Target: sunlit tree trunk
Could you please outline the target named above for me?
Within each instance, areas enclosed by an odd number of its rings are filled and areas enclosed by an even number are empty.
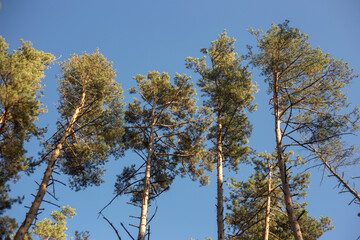
[[[273,98],[274,104],[275,126],[276,141],[277,159],[283,191],[285,204],[288,217],[289,223],[291,227],[295,240],[302,240],[302,233],[298,222],[295,213],[294,206],[292,200],[291,193],[286,171],[286,164],[284,158],[283,150],[282,139],[280,112],[278,94],[278,88],[279,72],[275,72],[274,81],[274,88],[273,92],[274,92]]]
[[[153,118],[150,135],[149,140],[148,153],[146,161],[146,165],[144,182],[144,186],[142,203],[140,221],[138,237],[138,240],[144,240],[145,238],[147,223],[147,219],[149,200],[150,187],[151,183],[150,184],[151,172],[151,160],[153,156],[153,148],[155,125],[154,114],[155,116],[155,107],[153,106],[152,116]]]
[[[223,209],[224,211],[223,202],[223,155],[222,140],[223,142],[222,135],[222,126],[221,122],[219,122],[218,125],[218,129],[217,150],[217,224],[218,240],[224,240],[224,222]],[[218,115],[218,121],[219,121],[221,121],[222,117],[221,110],[219,110]]]
[[[82,98],[80,104],[80,106],[76,108],[74,113],[66,129],[58,143],[55,149],[51,155],[46,169],[44,173],[43,178],[31,207],[26,215],[25,219],[18,230],[13,240],[24,240],[25,236],[32,224],[37,214],[44,197],[47,191],[47,187],[49,183],[57,160],[63,148],[63,145],[68,137],[71,135],[74,125],[78,118],[80,113],[84,106],[86,93],[83,89]]]
[[[1,114],[0,119],[0,134],[2,134],[4,130],[6,123],[8,117],[10,112],[10,108],[5,108],[4,112]]]
[[[268,190],[266,206],[266,212],[265,223],[265,227],[264,240],[268,240],[269,239],[270,227],[270,222],[271,204],[272,184],[272,168],[270,162],[270,160],[268,160],[268,167],[269,171],[268,180]]]

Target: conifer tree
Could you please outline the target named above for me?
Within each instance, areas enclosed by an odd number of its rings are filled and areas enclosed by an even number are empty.
[[[241,61],[234,49],[235,40],[229,38],[225,32],[219,36],[217,40],[213,41],[209,49],[202,49],[201,51],[205,56],[200,59],[195,59],[190,57],[186,59],[187,67],[202,75],[198,85],[206,98],[204,105],[213,109],[215,119],[214,123],[211,127],[208,138],[213,144],[210,156],[211,160],[210,163],[216,165],[217,169],[217,216],[218,240],[224,240],[223,174],[223,167],[229,167],[229,169],[236,169],[239,163],[246,161],[250,151],[247,139],[250,135],[251,127],[246,115],[246,110],[253,111],[254,107],[252,104],[255,87],[252,83],[250,75],[246,68],[241,66]],[[206,56],[210,58],[211,66],[206,65]]]
[[[277,162],[280,173],[286,208],[292,230],[296,240],[303,239],[292,201],[292,195],[287,177],[287,168],[284,159],[284,150],[289,147],[300,147],[307,150],[308,156],[316,160],[325,161],[314,151],[313,144],[321,148],[332,143],[342,144],[342,136],[347,133],[351,133],[356,130],[359,118],[358,109],[349,110],[346,95],[343,90],[355,76],[347,64],[340,60],[333,59],[329,54],[324,54],[319,48],[313,49],[308,42],[308,36],[295,29],[288,26],[288,22],[278,25],[274,25],[265,33],[252,30],[251,32],[257,39],[259,53],[252,55],[252,63],[261,70],[265,80],[269,85],[268,92],[272,94],[270,102],[274,113]],[[342,159],[333,159],[333,161],[342,161]]]
[[[227,206],[230,211],[226,218],[229,230],[231,230],[228,239],[293,239],[287,217],[284,201],[282,195],[281,183],[279,170],[276,166],[276,154],[271,155],[267,154],[259,154],[259,158],[253,160],[255,171],[249,178],[248,181],[236,182],[233,178],[230,187],[230,197],[227,201]],[[320,238],[324,232],[332,229],[331,220],[326,217],[320,217],[319,220],[308,215],[305,202],[302,203],[298,202],[295,206],[295,210],[297,214],[299,223],[302,227],[302,231],[304,239],[312,240]],[[288,172],[287,176],[291,187],[291,191],[296,197],[298,201],[306,198],[306,190],[309,184],[309,173],[300,173],[292,177]],[[290,160],[291,153],[284,154],[285,160],[288,165],[296,166],[305,162],[299,157],[295,160]]]
[[[39,114],[45,112],[45,110],[39,99],[42,93],[42,88],[41,79],[45,77],[44,72],[54,59],[53,55],[36,50],[32,47],[31,42],[21,41],[22,45],[18,50],[8,54],[9,47],[4,38],[0,37],[0,173],[1,177],[0,182],[0,236],[8,237],[17,226],[15,220],[3,215],[5,210],[10,208],[14,202],[18,202],[22,199],[10,199],[9,193],[11,189],[7,181],[19,179],[18,172],[28,170],[29,160],[25,155],[24,142],[29,141],[31,137],[39,137],[43,134],[44,130],[36,127],[35,122],[37,121]]]
[[[123,116],[122,107],[122,91],[119,85],[114,81],[115,75],[112,65],[97,51],[92,54],[86,54],[79,56],[75,54],[67,61],[60,64],[62,76],[59,80],[59,84],[60,102],[58,106],[58,110],[60,114],[60,119],[58,123],[58,129],[49,143],[46,148],[43,160],[47,161],[47,167],[37,193],[24,221],[15,236],[15,239],[23,239],[35,218],[38,212],[41,203],[47,191],[47,187],[51,183],[52,175],[55,167],[59,165],[59,170],[70,176],[70,186],[77,190],[93,185],[99,185],[102,181],[101,177],[104,173],[103,166],[111,154],[117,156],[122,153],[121,143],[123,130],[122,125]]]
[[[145,76],[139,75],[134,78],[137,82],[141,100],[135,99],[133,103],[129,103],[128,107],[125,113],[126,129],[124,140],[126,147],[137,153],[142,160],[140,166],[126,167],[118,177],[115,187],[117,193],[132,193],[131,201],[141,207],[139,230],[137,240],[144,240],[148,221],[148,210],[151,200],[168,190],[176,175],[188,173],[195,178],[201,177],[202,171],[197,169],[197,164],[203,151],[203,142],[202,135],[206,129],[207,119],[198,118],[195,96],[195,91],[188,76],[176,74],[173,85],[170,81],[169,75],[165,73],[160,74],[154,71]],[[131,93],[135,93],[135,89],[131,89]]]
[[[74,209],[73,209],[68,206],[64,207],[63,206],[61,211],[55,211],[51,213],[51,217],[56,221],[54,222],[50,219],[46,219],[46,218],[36,224],[31,232],[32,233],[36,235],[41,239],[48,240],[61,240],[66,239],[67,235],[65,233],[66,229],[67,231],[66,222],[66,218],[72,219],[76,214]]]

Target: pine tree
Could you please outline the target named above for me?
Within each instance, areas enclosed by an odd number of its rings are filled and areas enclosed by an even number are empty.
[[[115,75],[112,65],[97,51],[91,55],[87,54],[80,56],[74,54],[68,61],[60,64],[62,77],[59,81],[60,102],[58,108],[60,115],[60,120],[58,123],[58,130],[54,135],[51,142],[47,145],[43,160],[47,160],[47,167],[35,198],[28,212],[24,221],[16,234],[15,239],[22,239],[34,220],[45,195],[55,167],[58,166],[62,172],[70,176],[70,186],[77,190],[93,185],[99,185],[102,181],[101,177],[104,173],[103,166],[108,160],[109,156],[113,155],[117,156],[122,153],[121,143],[123,130],[122,125],[123,116],[122,107],[122,91],[119,85],[114,81]]]
[[[251,126],[247,118],[245,110],[253,111],[254,107],[252,104],[255,87],[252,83],[250,75],[246,68],[241,66],[241,60],[234,51],[235,40],[229,38],[225,32],[219,36],[217,40],[213,41],[209,49],[202,49],[201,51],[205,56],[200,59],[195,59],[190,57],[186,59],[187,67],[202,75],[198,85],[206,98],[204,105],[207,107],[212,108],[215,116],[215,121],[210,130],[208,138],[213,144],[210,156],[212,164],[216,163],[217,171],[217,216],[218,240],[224,239],[223,175],[223,167],[229,167],[229,169],[236,169],[239,163],[246,161],[250,151],[249,147],[245,145],[248,143],[247,138],[250,136]],[[206,63],[206,57],[207,55],[212,63],[208,67]]]
[[[0,35],[0,173],[1,177],[0,182],[0,236],[8,237],[17,227],[15,220],[3,215],[5,210],[11,208],[12,204],[21,200],[20,198],[16,199],[9,199],[10,186],[6,183],[11,180],[17,180],[19,177],[19,172],[28,170],[29,160],[25,155],[24,142],[29,140],[33,137],[41,137],[45,130],[36,127],[35,122],[37,121],[39,114],[45,112],[45,110],[39,99],[42,93],[42,88],[41,79],[45,77],[44,72],[54,59],[53,55],[36,50],[32,47],[31,43],[21,40],[22,45],[16,52],[8,53],[9,46]]]
[[[347,64],[340,60],[335,60],[328,54],[324,54],[319,48],[315,49],[310,46],[307,35],[301,33],[298,29],[290,28],[287,21],[283,24],[273,26],[265,33],[252,30],[251,32],[257,39],[259,53],[252,55],[252,63],[261,70],[265,80],[269,85],[269,92],[273,95],[270,102],[274,112],[277,162],[280,172],[285,202],[291,228],[296,240],[303,239],[301,231],[293,205],[290,188],[287,178],[286,164],[284,160],[284,148],[299,146],[308,151],[310,157],[325,163],[314,149],[314,145],[321,148],[335,142],[341,145],[341,137],[356,130],[359,118],[358,109],[349,111],[346,96],[343,90],[355,76]],[[341,161],[340,158],[334,161]]]
[[[195,178],[202,177],[196,166],[203,150],[203,142],[202,135],[206,128],[206,119],[195,118],[197,111],[195,96],[195,91],[189,77],[177,74],[174,79],[174,84],[171,83],[169,75],[165,73],[149,72],[147,76],[139,75],[135,77],[141,100],[135,99],[133,103],[129,103],[128,107],[125,113],[126,129],[124,140],[126,147],[137,153],[142,160],[139,167],[126,167],[118,177],[115,187],[117,193],[132,193],[131,201],[141,206],[138,240],[144,240],[148,222],[148,209],[150,201],[169,189],[176,175],[188,173]],[[130,89],[133,94],[135,89]]]
[[[46,218],[39,222],[35,224],[35,225],[31,233],[37,235],[40,239],[49,240],[61,240],[66,239],[67,235],[65,233],[66,229],[67,231],[66,222],[66,218],[72,219],[76,214],[74,209],[73,209],[68,206],[64,207],[63,206],[61,211],[54,211],[51,213],[51,217],[56,221],[54,222],[50,219],[46,219]]]
[[[227,201],[228,208],[231,212],[227,215],[226,220],[229,230],[231,230],[228,239],[293,239],[290,226],[288,222],[284,201],[282,195],[281,183],[279,170],[276,166],[276,154],[271,155],[267,154],[259,154],[259,158],[253,160],[255,171],[246,182],[236,182],[233,178],[230,187],[230,197]],[[302,231],[304,239],[312,240],[320,238],[324,232],[332,229],[331,220],[326,217],[320,217],[319,220],[308,215],[305,202],[298,202],[295,207],[295,211],[298,217],[299,224],[302,226]],[[291,191],[297,199],[299,201],[306,197],[306,190],[310,182],[309,180],[310,174],[306,172],[297,174],[293,178],[288,171],[287,177],[291,187]],[[295,160],[290,160],[291,153],[287,153],[283,155],[287,164],[295,167],[300,164],[304,164],[300,157]]]

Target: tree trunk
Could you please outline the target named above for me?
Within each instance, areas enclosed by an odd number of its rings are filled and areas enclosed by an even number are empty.
[[[221,110],[219,110],[218,115],[218,129],[217,150],[217,224],[218,240],[224,240],[224,218],[223,213],[224,209],[223,204],[223,161],[222,136],[222,126],[221,121],[220,123],[222,117]]]
[[[36,217],[42,201],[47,191],[47,187],[51,177],[55,164],[56,161],[62,149],[64,140],[65,134],[64,135],[51,156],[46,169],[40,186],[31,207],[26,215],[26,217],[22,224],[18,230],[14,238],[14,240],[22,240],[25,238],[25,234],[27,233],[32,223]]]
[[[279,78],[279,71],[274,80],[274,94],[273,98],[274,104],[275,126],[276,141],[277,157],[278,165],[280,173],[280,177],[281,179],[286,209],[288,216],[289,223],[294,236],[295,240],[303,240],[301,229],[296,217],[294,208],[292,200],[291,193],[286,171],[286,164],[284,158],[282,140],[280,113],[278,97],[278,89],[277,85]]]
[[[63,148],[63,145],[68,137],[70,136],[73,129],[74,125],[78,118],[81,111],[85,104],[85,90],[82,95],[81,103],[79,107],[75,109],[75,111],[65,131],[55,149],[51,155],[49,160],[48,165],[44,173],[43,178],[31,207],[26,215],[25,219],[18,230],[13,240],[24,240],[25,236],[32,224],[38,213],[39,208],[47,191],[47,187],[48,185],[57,160]]]
[[[10,111],[11,108],[7,107],[5,107],[5,109],[3,113],[1,114],[0,119],[0,134],[2,134],[6,125],[6,122],[9,115]]]
[[[269,176],[268,177],[268,191],[266,207],[265,227],[264,240],[268,240],[269,239],[270,225],[270,221],[271,203],[271,198],[272,186],[271,188],[272,182],[272,168],[270,163],[268,159]]]
[[[149,138],[149,142],[148,153],[146,161],[146,166],[144,182],[144,189],[142,202],[141,213],[139,229],[138,236],[138,240],[145,240],[146,229],[147,225],[147,218],[149,199],[150,186],[151,170],[151,161],[153,153],[153,147],[155,128],[155,121],[153,120],[151,127],[150,137]],[[153,118],[155,113],[155,109],[153,106],[153,110],[152,114]]]
[[[148,205],[149,197],[150,185],[150,181],[151,161],[151,157],[149,152],[148,154],[146,166],[144,182],[144,191],[143,195],[141,212],[140,223],[139,227],[138,240],[144,240],[145,238],[147,221]]]

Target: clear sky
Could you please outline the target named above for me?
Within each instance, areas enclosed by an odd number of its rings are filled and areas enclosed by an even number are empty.
[[[2,6],[0,10],[0,34],[5,38],[11,49],[20,47],[20,39],[31,41],[36,49],[54,54],[59,61],[64,61],[73,53],[93,52],[96,48],[113,63],[117,73],[117,80],[125,90],[125,102],[131,101],[131,97],[126,93],[127,89],[136,85],[133,76],[155,70],[169,73],[172,77],[176,72],[190,74],[195,82],[199,76],[185,69],[184,61],[187,56],[201,57],[200,48],[207,47],[225,28],[230,36],[237,39],[236,48],[240,55],[246,53],[246,44],[255,45],[255,40],[246,30],[250,28],[267,30],[272,23],[281,23],[286,19],[290,20],[290,25],[309,35],[312,46],[320,46],[323,51],[347,62],[354,68],[356,73],[360,73],[360,2],[356,0],[304,0],[300,1],[290,0],[224,0],[220,1],[210,0],[106,0],[102,1],[86,0],[1,0]],[[151,240],[180,240],[194,238],[202,240],[206,237],[216,238],[215,179],[213,174],[210,186],[200,188],[198,183],[183,179],[177,179],[169,191],[165,193],[157,200],[158,212],[151,224]],[[75,209],[78,215],[68,222],[68,235],[73,236],[75,230],[89,230],[93,239],[116,239],[116,235],[110,227],[97,213],[113,196],[113,187],[116,177],[122,170],[123,166],[128,165],[137,157],[129,152],[122,158],[107,164],[107,172],[104,185],[77,192],[73,192],[60,185],[56,188],[60,206],[69,205]],[[325,177],[321,183],[322,172],[314,169],[312,174],[308,200],[310,215],[315,217],[328,216],[333,219],[334,230],[325,234],[322,238],[327,240],[356,239],[360,234],[360,218],[356,216],[360,209],[358,205],[348,205],[352,197],[346,194],[338,194],[335,181]],[[275,146],[272,117],[268,103],[269,99],[262,77],[254,70],[252,79],[258,83],[259,91],[255,97],[259,110],[250,117],[254,128],[250,143],[255,150],[272,152]],[[49,127],[49,136],[53,132],[57,118],[55,106],[58,99],[56,77],[60,70],[54,65],[46,73],[43,103],[47,105],[48,113],[40,117],[39,125]],[[20,224],[23,220],[28,206],[33,199],[31,195],[37,188],[35,181],[39,182],[44,169],[40,168],[34,175],[22,177],[18,183],[13,186],[12,196],[25,195],[24,205],[16,205],[7,213],[12,217],[16,217]],[[126,204],[127,198],[121,198],[113,203],[104,213],[119,230],[123,239],[129,239],[120,226],[119,222],[138,224],[130,215],[139,215],[139,209]],[[359,91],[360,87],[359,79],[355,79],[348,91],[349,102],[360,105]],[[240,181],[250,174],[251,167],[242,167],[238,173],[227,173],[225,177],[234,177]],[[30,155],[35,155],[40,149],[35,141],[27,145]],[[49,212],[58,209],[48,204],[43,204],[45,211],[38,218],[48,217]],[[345,169],[350,176],[360,176],[360,166],[349,169]],[[360,136],[349,138],[350,143],[360,143]],[[134,228],[128,227],[135,234]]]

